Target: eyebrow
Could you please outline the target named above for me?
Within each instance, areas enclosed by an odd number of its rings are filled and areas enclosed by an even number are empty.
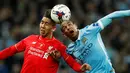
[[[41,22],[45,22],[50,23],[50,22],[42,20],[41,21]]]

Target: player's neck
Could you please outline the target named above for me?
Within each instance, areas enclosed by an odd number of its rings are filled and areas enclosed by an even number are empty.
[[[52,39],[53,35],[53,33],[52,33],[46,37],[49,39]]]
[[[53,33],[50,33],[50,34],[46,36],[42,36],[43,38],[52,39],[53,37]]]

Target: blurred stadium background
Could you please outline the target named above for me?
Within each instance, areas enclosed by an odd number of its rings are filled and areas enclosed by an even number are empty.
[[[62,3],[67,5],[71,10],[72,14],[72,20],[76,21],[76,23],[78,23],[79,28],[82,28],[87,25],[85,24],[90,24],[96,21],[100,18],[116,10],[125,10],[130,9],[130,0],[0,0],[0,50],[2,50],[7,47],[16,43],[27,36],[31,34],[39,34],[39,24],[42,17],[46,8],[51,8],[56,4]],[[114,67],[116,71],[116,73],[130,73],[130,26],[130,17],[126,17],[126,18],[114,20],[111,24],[101,32],[103,40],[107,49],[107,51],[112,61]],[[23,62],[23,53],[19,53],[5,60],[1,60],[0,63],[0,73],[19,73],[21,66]],[[67,64],[64,63],[64,61],[61,61],[59,71],[58,73],[76,73],[68,67]],[[56,38],[57,38],[61,41],[66,45],[70,42],[68,39],[63,37],[60,31],[59,26],[60,25],[57,25],[57,29],[55,33]]]

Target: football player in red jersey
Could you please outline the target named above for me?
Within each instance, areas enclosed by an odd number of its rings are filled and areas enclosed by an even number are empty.
[[[64,45],[53,36],[53,32],[55,31],[55,27],[56,23],[52,20],[50,16],[50,11],[52,10],[47,10],[44,15],[40,23],[40,35],[31,35],[22,40],[14,45],[11,46],[1,51],[0,52],[0,60],[6,59],[6,58],[15,54],[19,52],[23,52],[24,50],[24,60],[23,65],[21,71],[21,73],[56,73],[58,69],[59,65],[59,62],[56,61],[54,55],[55,57],[54,53],[52,56],[52,51],[57,50],[61,55],[64,59],[67,64],[76,71],[79,72],[83,72],[87,70],[90,70],[91,67],[87,64],[80,65],[79,63],[74,60],[71,56],[67,54],[65,50],[66,50],[66,46]]]

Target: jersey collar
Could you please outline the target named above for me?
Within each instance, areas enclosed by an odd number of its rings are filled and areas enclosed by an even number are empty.
[[[55,39],[54,35],[51,39],[49,38],[45,38],[40,35],[39,40],[55,40]]]
[[[81,30],[79,30],[79,32],[78,39],[75,41],[80,40]]]

